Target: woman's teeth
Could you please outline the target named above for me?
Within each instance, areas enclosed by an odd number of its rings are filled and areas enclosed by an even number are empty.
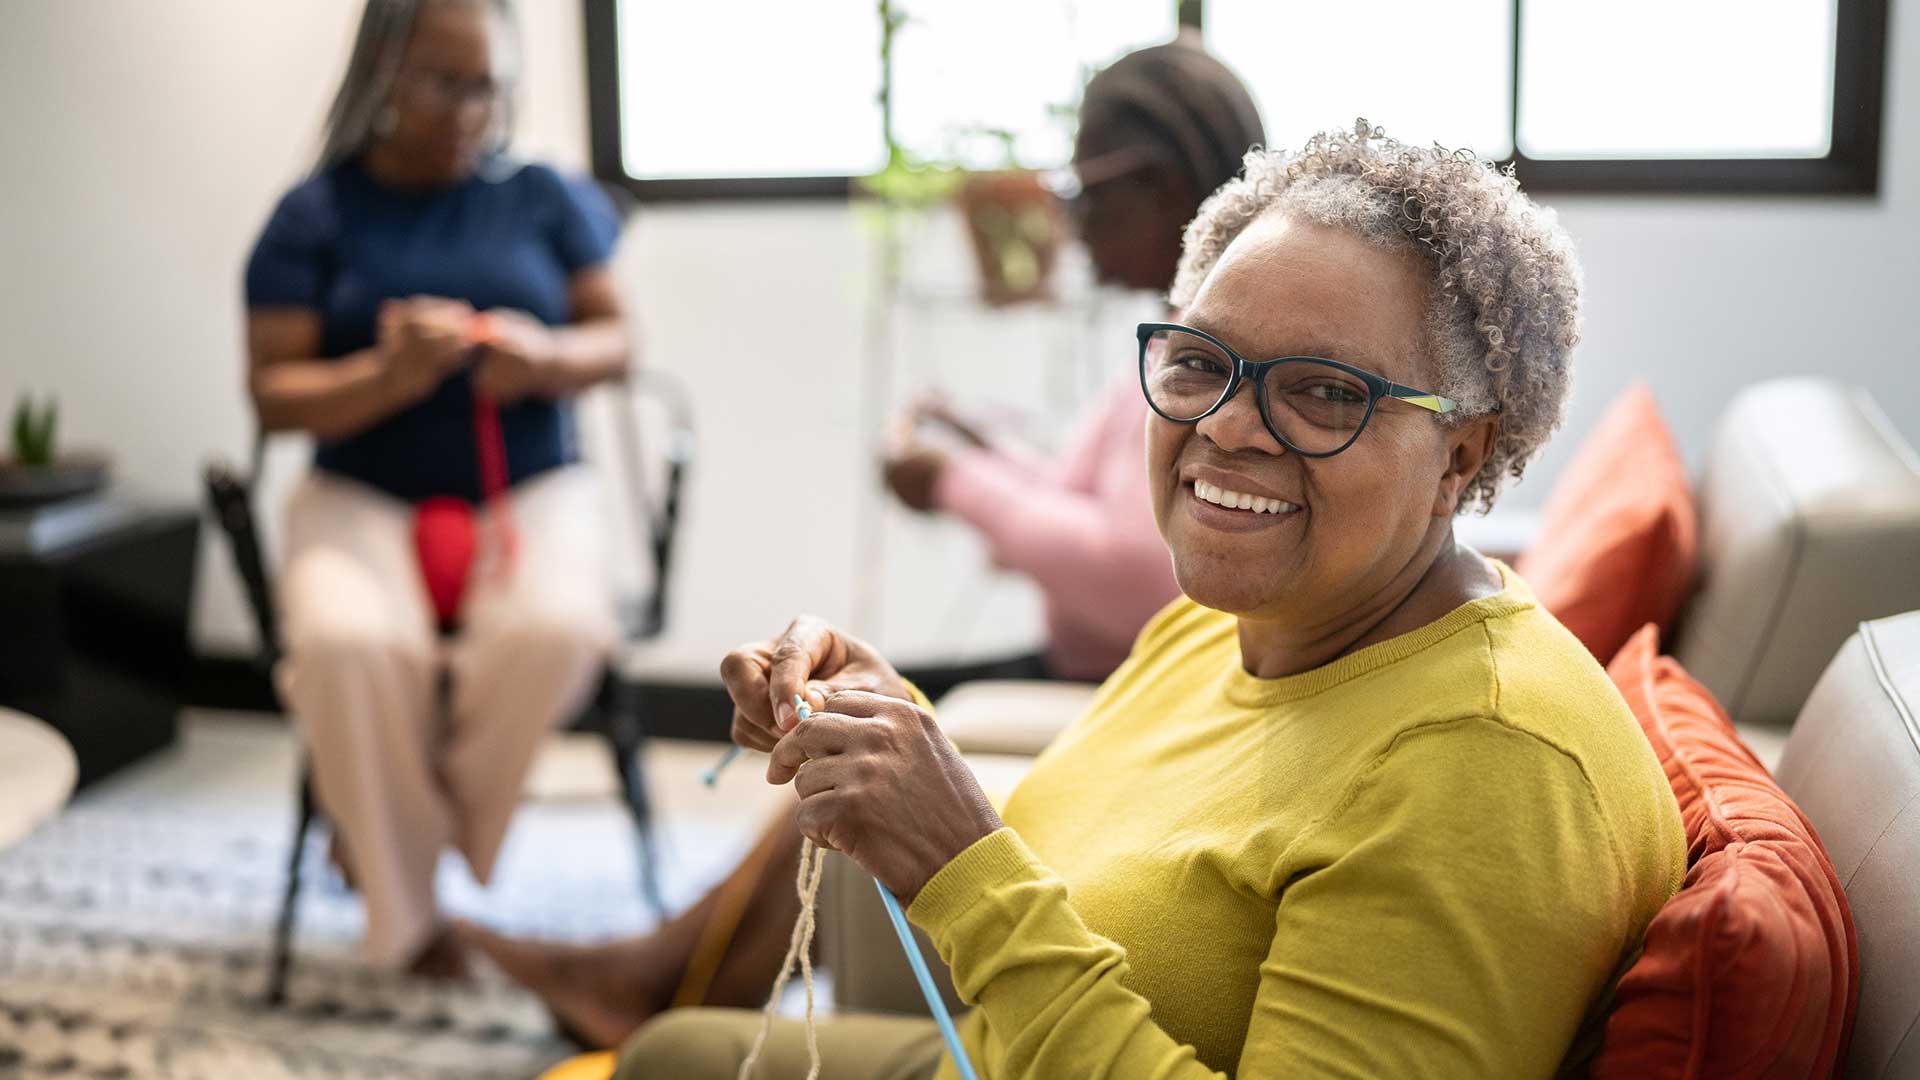
[[[1193,486],[1196,496],[1204,501],[1230,509],[1249,510],[1256,513],[1282,514],[1298,510],[1298,506],[1289,502],[1227,490],[1202,481],[1195,481]]]

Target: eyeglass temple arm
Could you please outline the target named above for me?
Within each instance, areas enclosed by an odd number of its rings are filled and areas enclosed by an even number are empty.
[[[1443,414],[1453,411],[1458,405],[1451,399],[1429,393],[1395,383],[1389,383],[1387,396],[1395,398],[1432,411],[1438,414]]]

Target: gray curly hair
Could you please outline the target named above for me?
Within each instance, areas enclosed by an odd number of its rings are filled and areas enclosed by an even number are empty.
[[[1361,118],[1351,130],[1318,133],[1297,153],[1256,149],[1245,156],[1243,172],[1207,199],[1185,232],[1185,246],[1170,298],[1176,307],[1188,307],[1225,249],[1254,220],[1273,212],[1352,231],[1369,241],[1416,252],[1432,270],[1435,284],[1427,312],[1426,345],[1438,377],[1437,392],[1456,401],[1455,421],[1498,413],[1498,432],[1492,454],[1463,492],[1460,507],[1490,510],[1506,479],[1522,477],[1526,465],[1560,425],[1571,382],[1571,354],[1579,339],[1581,275],[1571,241],[1550,212],[1523,195],[1514,176],[1478,160],[1469,152],[1403,145]]]

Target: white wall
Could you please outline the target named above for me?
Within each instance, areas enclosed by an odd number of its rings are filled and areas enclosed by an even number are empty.
[[[212,0],[0,0],[0,404],[24,386],[61,394],[68,444],[112,447],[124,491],[146,499],[194,499],[198,466],[211,453],[241,454],[248,430],[241,378],[239,274],[247,249],[275,198],[302,171],[350,38],[357,0],[265,4]],[[702,451],[676,590],[676,632],[655,655],[665,668],[707,671],[719,651],[803,608],[854,621],[909,654],[957,636],[981,651],[1031,637],[1033,598],[1019,584],[986,575],[977,546],[963,533],[881,511],[866,457],[879,402],[936,382],[981,400],[1010,390],[1056,412],[1083,398],[1103,364],[1127,369],[1130,316],[1106,297],[1057,317],[1035,312],[984,319],[944,300],[900,311],[891,363],[868,360],[875,231],[844,205],[757,203],[646,209],[629,228],[617,268],[644,326],[648,362],[686,378],[701,409]],[[1920,78],[1920,21],[1895,18],[1892,26],[1882,194],[1877,198],[1565,197],[1552,200],[1581,246],[1588,276],[1587,329],[1569,427],[1509,503],[1538,505],[1556,469],[1609,399],[1634,376],[1649,379],[1690,457],[1697,461],[1725,394],[1748,381],[1791,372],[1820,372],[1868,386],[1910,438],[1920,438],[1920,255]],[[577,3],[523,4],[528,63],[519,131],[523,151],[574,166],[585,162],[584,77]],[[195,636],[210,650],[244,649],[247,630],[222,551],[205,560]],[[969,269],[951,221],[932,221],[914,247],[916,288],[944,296],[964,289]]]

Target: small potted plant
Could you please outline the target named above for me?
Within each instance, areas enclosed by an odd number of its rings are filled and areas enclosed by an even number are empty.
[[[1065,237],[1066,225],[1060,203],[1039,172],[1021,167],[1014,152],[1014,133],[996,130],[986,133],[1000,140],[1005,148],[1006,166],[998,170],[968,173],[955,198],[965,217],[982,282],[983,297],[991,306],[1050,298],[1052,270]]]
[[[1057,197],[1045,184],[1043,173],[1021,167],[1015,152],[1015,134],[1004,130],[975,128],[968,134],[988,136],[1002,147],[1003,166],[992,171],[968,171],[950,162],[918,157],[901,145],[893,124],[893,48],[898,34],[911,20],[895,0],[877,0],[880,23],[881,83],[878,94],[888,164],[879,172],[862,179],[860,187],[894,210],[923,210],[951,199],[964,216],[981,279],[983,300],[996,306],[1051,297],[1051,273],[1066,235],[1066,221]]]
[[[38,406],[30,395],[22,393],[15,405],[11,425],[11,452],[8,460],[0,461],[0,506],[26,507],[98,491],[107,483],[108,463],[104,455],[95,453],[57,454],[58,408],[53,398]]]

